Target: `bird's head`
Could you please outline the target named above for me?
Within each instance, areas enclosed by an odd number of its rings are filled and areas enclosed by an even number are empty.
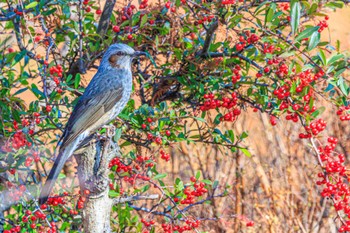
[[[145,53],[140,51],[135,51],[134,49],[127,45],[118,43],[119,44],[114,44],[112,45],[108,48],[103,56],[101,64],[105,68],[109,69],[113,68],[118,69],[130,69],[131,63],[134,58],[141,55],[145,55]]]

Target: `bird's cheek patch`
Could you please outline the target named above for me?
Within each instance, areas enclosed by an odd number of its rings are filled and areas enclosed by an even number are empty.
[[[115,68],[119,68],[119,65],[117,63],[119,56],[117,55],[111,55],[109,58],[109,62],[111,66]]]

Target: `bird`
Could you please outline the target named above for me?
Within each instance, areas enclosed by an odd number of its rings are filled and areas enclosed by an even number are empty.
[[[64,165],[67,160],[79,146],[82,142],[103,126],[109,123],[118,116],[125,106],[130,98],[132,90],[132,72],[131,70],[132,60],[136,57],[147,54],[141,51],[136,51],[126,44],[118,43],[110,46],[103,55],[100,65],[96,73],[86,88],[83,94],[79,99],[70,116],[60,139],[61,143],[57,157],[54,162],[53,166],[41,191],[39,198],[39,205],[46,202],[54,186],[56,180]]]

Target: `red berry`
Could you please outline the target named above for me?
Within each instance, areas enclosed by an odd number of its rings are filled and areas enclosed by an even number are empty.
[[[237,44],[236,46],[236,50],[239,51],[241,51],[243,49],[243,45],[241,44]]]
[[[254,222],[252,221],[250,221],[246,223],[247,228],[248,227],[250,227],[254,226]]]
[[[34,40],[37,44],[41,39],[40,36],[36,36],[34,39]]]
[[[171,5],[170,1],[169,3],[168,1],[165,5],[166,8],[169,9]]]
[[[52,108],[50,105],[47,105],[46,107],[46,111],[49,112],[51,112]]]
[[[126,37],[130,40],[133,39],[133,35],[131,34],[130,34]]]
[[[117,33],[120,32],[120,27],[118,26],[114,26],[113,29],[113,31]]]
[[[165,134],[167,135],[165,136],[170,136],[171,134],[172,133],[168,130],[166,130]]]
[[[96,10],[96,14],[99,15],[103,12],[102,11],[100,8]]]

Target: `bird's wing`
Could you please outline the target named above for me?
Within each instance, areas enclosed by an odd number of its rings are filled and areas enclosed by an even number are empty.
[[[123,93],[123,89],[122,85],[118,85],[112,88],[110,86],[108,89],[101,92],[90,97],[86,97],[78,102],[73,111],[68,121],[63,138],[61,148],[60,150],[72,142],[82,133],[89,128],[99,120],[109,111],[113,108],[122,97]]]

